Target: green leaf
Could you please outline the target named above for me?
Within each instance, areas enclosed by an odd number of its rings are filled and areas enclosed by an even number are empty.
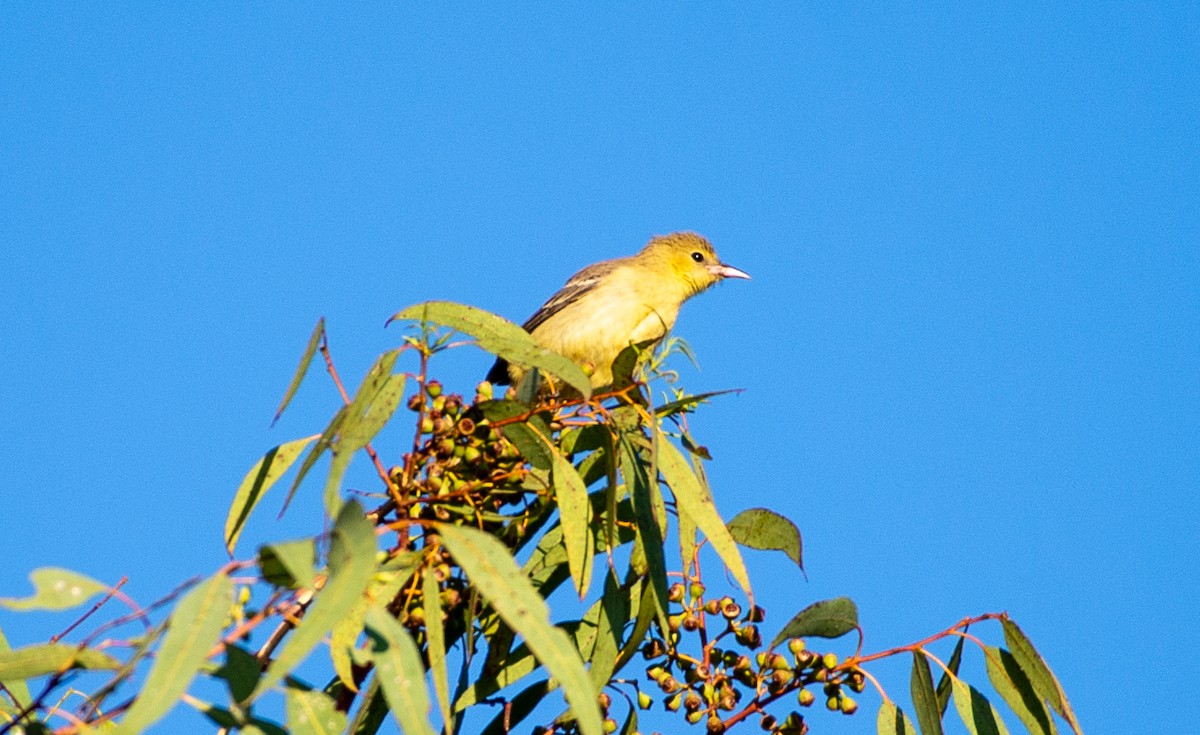
[[[924,735],[942,735],[941,713],[938,708],[937,696],[933,688],[932,675],[928,661],[922,650],[913,651],[913,665],[910,678],[910,685],[911,695],[918,722]]]
[[[261,574],[266,581],[277,586],[292,589],[311,588],[314,583],[315,545],[313,539],[301,539],[293,541],[277,543],[260,547],[258,553],[258,564]]]
[[[557,680],[577,718],[583,735],[603,735],[602,719],[597,704],[597,695],[581,658],[565,632],[551,624],[545,600],[536,592],[503,544],[488,533],[467,527],[439,524],[437,528],[445,546],[476,588],[510,627],[524,637],[527,646]]]
[[[133,735],[141,732],[167,714],[184,693],[207,658],[208,652],[219,640],[226,623],[233,600],[234,585],[227,575],[218,573],[193,589],[176,605],[152,666],[137,698],[121,720],[116,731],[117,735]]]
[[[543,348],[526,332],[517,325],[494,314],[474,307],[443,301],[431,301],[405,308],[387,320],[415,320],[442,325],[475,338],[481,348],[512,363],[531,369],[538,369],[560,378],[580,392],[586,399],[591,397],[591,381],[577,365],[558,353]]]
[[[276,423],[291,400],[306,374],[320,342],[325,333],[324,317],[320,317],[311,334],[299,364],[291,380],[283,398],[274,416],[272,426]]]
[[[362,698],[364,703],[356,710],[354,718],[346,731],[355,735],[375,735],[386,719],[390,708],[379,684],[379,677],[375,676],[370,679]]]
[[[334,447],[336,452],[354,452],[365,447],[393,415],[403,395],[406,377],[402,374],[391,374],[400,350],[391,350],[381,355],[369,371],[349,405],[346,418]]]
[[[1043,699],[1036,693],[1030,681],[1012,654],[1005,650],[989,646],[984,646],[987,675],[994,687],[1031,734],[1056,735],[1057,730]]]
[[[287,639],[248,701],[253,699],[291,673],[310,653],[335,624],[353,609],[374,575],[376,567],[375,561],[376,543],[373,525],[365,518],[361,505],[353,499],[343,506],[334,524],[329,560],[329,579],[305,615]]]
[[[249,695],[254,689],[262,674],[261,664],[255,656],[241,647],[234,645],[226,645],[225,650],[225,663],[212,675],[226,681],[233,701],[240,701]]]
[[[432,570],[427,568],[422,576],[422,587],[426,623],[425,627],[427,643],[426,649],[432,681],[444,728],[447,733],[453,732],[453,725],[450,704],[449,682],[446,657],[446,641],[442,618],[443,611],[439,584]]]
[[[951,676],[957,676],[962,659],[965,637],[959,637],[947,666],[949,673],[945,672],[940,676],[936,689],[936,693],[939,712],[939,716],[944,716],[950,701],[952,688],[951,683]],[[967,628],[963,630],[964,634]]]
[[[288,687],[286,691],[286,704],[288,731],[291,735],[340,735],[345,730],[347,723],[346,715],[336,709],[334,701],[330,697],[319,691],[306,691]]]
[[[655,415],[661,419],[681,413],[689,413],[702,404],[707,403],[710,398],[727,394],[740,394],[744,389],[728,389],[692,395],[688,395],[655,408]]]
[[[53,567],[44,567],[32,571],[29,576],[35,590],[34,596],[24,598],[0,598],[0,606],[16,611],[43,610],[57,611],[69,609],[84,603],[93,596],[109,589],[107,586],[84,575],[65,569]]]
[[[121,664],[118,660],[102,652],[61,643],[35,645],[0,652],[0,681],[7,682],[35,677],[75,668],[80,669],[101,669],[114,670],[119,668]]]
[[[364,618],[372,636],[373,656],[377,672],[376,676],[394,718],[402,731],[408,735],[436,735],[428,719],[431,707],[425,683],[425,670],[419,651],[404,627],[382,607],[372,606]]]
[[[381,355],[368,372],[351,402],[347,405],[336,435],[331,442],[333,457],[324,492],[324,505],[330,516],[336,515],[340,507],[340,495],[342,479],[355,454],[369,444],[392,416],[403,396],[406,381],[404,375],[393,375],[392,371],[400,351],[392,350]]]
[[[1010,651],[1031,683],[1034,689],[1068,724],[1077,735],[1083,735],[1080,726],[1061,686],[1057,679],[1026,635],[1015,622],[1005,619],[1002,623],[1006,642]]]
[[[663,630],[669,629],[668,618],[669,610],[663,528],[658,511],[663,504],[658,483],[651,482],[649,463],[644,461],[637,449],[636,442],[642,438],[640,434],[622,433],[619,440],[621,473],[633,503],[637,533],[635,547],[629,565],[639,573],[647,577],[658,621]]]
[[[343,405],[338,410],[303,460],[289,490],[277,518],[282,518],[303,479],[324,453],[332,447],[339,433],[348,413],[348,406]]]
[[[6,689],[13,699],[13,705],[18,708],[23,708],[29,705],[32,701],[28,687],[23,680],[14,679],[11,681],[5,681],[4,684]],[[0,630],[0,658],[12,651],[12,650],[2,630]]]
[[[877,729],[878,735],[917,735],[917,731],[912,722],[903,711],[898,708],[891,700],[885,700],[882,704],[877,719]],[[929,731],[925,731],[925,735],[930,735]]]
[[[547,680],[542,680],[529,686],[510,699],[507,707],[499,712],[480,733],[480,735],[509,735],[511,728],[516,726],[527,717],[544,699],[546,695],[551,688]]]
[[[251,513],[268,490],[294,463],[306,447],[320,435],[314,435],[280,445],[268,451],[250,470],[243,479],[236,492],[228,513],[225,525],[224,536],[227,552],[232,556],[238,540]]]
[[[629,620],[630,606],[627,589],[623,588],[611,568],[606,570],[603,596],[598,602],[599,606],[594,643],[586,657],[590,665],[589,674],[597,691],[601,691],[609,682],[620,652],[624,627]]]
[[[815,636],[825,638],[836,638],[858,628],[858,612],[855,603],[847,597],[838,597],[814,603],[796,614],[783,628],[771,643],[771,648],[790,638]]]
[[[473,706],[482,700],[487,698],[504,688],[513,684],[537,669],[539,665],[535,657],[525,648],[526,655],[517,655],[510,659],[493,675],[486,677],[482,677],[464,691],[454,703],[453,709],[456,713],[461,712]]]
[[[544,446],[552,460],[551,479],[560,514],[560,521],[570,574],[579,598],[584,599],[590,585],[593,550],[593,537],[589,522],[591,508],[586,487],[570,461],[557,451],[548,437],[535,432],[538,439]]]
[[[986,698],[976,689],[955,676],[951,678],[955,706],[960,718],[973,735],[1008,735],[1008,731],[995,709]]]
[[[679,450],[656,428],[657,439],[656,444],[658,468],[671,489],[680,513],[685,513],[706,538],[725,564],[733,577],[752,600],[753,596],[748,572],[736,542],[717,511],[710,492],[697,478],[692,468]]]
[[[254,717],[246,717],[240,713],[236,715],[230,711],[194,697],[188,696],[184,701],[204,715],[218,727],[230,730],[237,730],[238,735],[291,735],[283,728],[273,722]]]
[[[803,571],[802,550],[802,541],[799,529],[786,517],[764,508],[752,508],[737,514],[727,525],[732,536],[740,545],[759,550],[776,550],[784,552]]]

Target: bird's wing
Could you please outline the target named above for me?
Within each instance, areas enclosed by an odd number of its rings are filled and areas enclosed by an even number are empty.
[[[583,269],[570,278],[566,284],[543,304],[522,326],[528,332],[532,333],[536,328],[595,288],[607,275],[611,273],[627,259],[620,258],[594,264]]]

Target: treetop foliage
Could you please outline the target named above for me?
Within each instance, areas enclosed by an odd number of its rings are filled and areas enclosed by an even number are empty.
[[[36,569],[31,597],[0,599],[0,607],[20,612],[86,608],[71,626],[44,643],[12,650],[0,632],[0,733],[140,733],[181,703],[202,713],[218,732],[372,735],[390,718],[404,733],[534,733],[594,735],[639,733],[639,712],[659,708],[710,734],[756,727],[787,735],[836,728],[836,720],[801,713],[815,704],[851,716],[868,684],[879,695],[878,732],[940,734],[949,702],[973,735],[1009,732],[999,709],[980,689],[958,677],[966,642],[983,655],[991,691],[1030,733],[1082,732],[1060,685],[1023,631],[1005,613],[976,615],[908,646],[864,654],[856,604],[846,597],[813,602],[794,614],[764,645],[765,610],[756,604],[741,547],[782,552],[803,575],[802,536],[794,523],[769,509],[748,509],[726,522],[717,509],[703,468],[709,453],[689,432],[687,416],[721,393],[687,394],[664,363],[683,343],[631,347],[615,361],[613,387],[593,394],[588,374],[508,321],[474,307],[430,301],[404,309],[389,320],[404,325],[400,346],[381,355],[352,395],[344,388],[329,350],[323,320],[316,325],[275,417],[285,411],[319,353],[343,402],[321,432],[281,443],[255,462],[233,494],[223,535],[231,562],[145,607],[112,586],[64,569]],[[455,334],[529,371],[522,384],[499,396],[485,381],[469,400],[446,390],[430,373],[437,355],[457,345]],[[279,507],[318,486],[330,526],[306,538],[262,543],[243,556],[246,522],[290,472]],[[869,670],[874,660],[911,653],[910,717]],[[375,491],[348,496],[343,477],[356,457],[371,462],[379,479]],[[414,423],[412,445],[378,451],[372,444],[386,424],[406,418]],[[809,646],[854,633],[858,643],[847,656]],[[988,645],[975,631],[983,623],[998,624],[1005,645]],[[930,648],[943,642],[955,644],[945,663]],[[662,385],[667,395],[656,405],[651,385]]]

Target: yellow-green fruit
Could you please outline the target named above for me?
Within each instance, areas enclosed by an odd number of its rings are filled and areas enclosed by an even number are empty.
[[[806,648],[806,644],[804,640],[799,638],[793,638],[788,643],[788,647],[790,652],[797,655],[804,651]]]
[[[831,711],[838,711],[840,707],[839,700],[838,696],[832,696],[827,699],[826,704],[827,709]]]
[[[815,700],[815,695],[810,690],[802,689],[798,695],[798,703],[802,706],[807,707],[812,705]]]
[[[822,665],[826,668],[832,669],[832,668],[836,667],[839,661],[837,655],[831,652],[832,653],[826,653],[822,658]]]
[[[435,380],[427,382],[426,386],[426,393],[432,398],[436,398],[442,395],[443,385],[438,381]]]
[[[695,599],[701,598],[705,591],[705,586],[699,582],[692,582],[689,588],[690,593],[692,598]]]
[[[852,700],[851,698],[843,696],[841,699],[840,706],[842,712],[847,715],[852,715],[857,709],[857,703]]]
[[[652,705],[652,699],[649,694],[639,691],[637,699],[639,708],[645,710],[649,709]]]
[[[615,719],[609,718],[604,721],[603,726],[604,732],[610,734],[615,732],[618,728],[618,724]]]
[[[699,710],[695,710],[697,711],[688,712],[685,719],[690,724],[697,724],[700,720],[704,718],[704,712]]]
[[[714,713],[709,716],[706,725],[707,732],[714,735],[725,731],[725,727],[723,722],[719,716]]]

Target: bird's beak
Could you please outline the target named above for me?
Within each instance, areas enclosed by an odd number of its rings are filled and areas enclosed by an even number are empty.
[[[722,279],[728,278],[751,279],[750,275],[741,270],[726,264],[722,263],[708,266],[708,269],[711,274]]]

